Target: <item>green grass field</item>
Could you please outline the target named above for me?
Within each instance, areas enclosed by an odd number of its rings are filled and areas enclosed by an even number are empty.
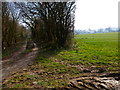
[[[104,33],[90,34],[86,34],[76,35],[74,39],[76,43],[76,45],[75,45],[73,50],[69,51],[65,51],[59,52],[63,54],[60,56],[66,60],[68,60],[67,63],[70,62],[68,63],[77,64],[81,64],[90,66],[93,65],[102,66],[100,67],[105,66],[110,66],[107,68],[111,69],[115,69],[115,67],[112,66],[116,66],[117,67],[119,64],[120,59],[118,57],[118,33],[116,32],[112,33]]]
[[[81,59],[82,57],[82,60],[86,60],[88,62],[95,64],[100,64],[98,65],[105,64],[117,65],[119,60],[118,59],[118,33],[116,32],[112,33],[105,33],[93,34],[89,34],[77,35],[75,36],[75,40],[77,43],[78,51],[77,55],[78,53],[77,57],[78,55]]]
[[[120,59],[118,57],[118,33],[116,32],[114,33],[108,33],[90,34],[77,35],[74,37],[74,41],[77,43],[73,46],[75,47],[71,50],[52,51],[50,51],[46,53],[40,53],[36,59],[36,63],[29,67],[27,71],[20,72],[17,73],[6,81],[4,83],[3,87],[22,88],[26,88],[24,87],[31,88],[32,88],[36,86],[40,86],[49,88],[56,87],[66,87],[71,79],[74,78],[76,78],[82,76],[83,73],[86,73],[80,70],[80,67],[84,67],[89,69],[90,67],[94,66],[98,68],[103,68],[107,69],[104,72],[104,73],[109,72],[120,72],[118,71],[120,67],[119,64]],[[38,83],[35,85],[33,83],[33,82]]]

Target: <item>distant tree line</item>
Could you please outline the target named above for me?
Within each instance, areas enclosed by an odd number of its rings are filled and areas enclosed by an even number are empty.
[[[3,48],[10,47],[10,46],[15,44],[21,41],[23,41],[23,39],[25,36],[25,28],[18,23],[19,14],[17,12],[15,8],[14,6],[13,8],[13,3],[3,2],[2,3],[2,46]]]
[[[109,28],[101,29],[103,28],[96,30],[90,30],[92,29],[86,30],[75,30],[74,33],[77,34],[84,34],[89,33],[87,34],[92,33],[100,33],[113,32],[119,32],[120,30],[117,29],[119,28],[113,28],[107,27]]]
[[[70,47],[71,44],[72,46],[72,40],[74,32],[74,22],[75,14],[74,16],[75,10],[75,2],[71,2],[67,1],[69,2],[32,2],[20,3],[15,3],[15,4],[20,11],[21,17],[22,15],[22,20],[31,31],[31,35],[32,39],[36,42],[38,46],[48,48],[58,49],[63,48]]]

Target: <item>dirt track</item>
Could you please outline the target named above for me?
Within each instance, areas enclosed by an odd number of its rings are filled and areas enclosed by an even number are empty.
[[[33,51],[29,53],[24,55],[25,54],[21,54],[25,51],[23,50],[26,50],[27,41],[21,48],[20,50],[15,53],[13,53],[15,54],[11,56],[13,57],[7,58],[7,59],[2,61],[2,79],[4,79],[9,76],[12,76],[10,75],[14,72],[16,72],[23,69],[33,62],[38,52],[38,49],[36,45],[35,46],[32,50]]]

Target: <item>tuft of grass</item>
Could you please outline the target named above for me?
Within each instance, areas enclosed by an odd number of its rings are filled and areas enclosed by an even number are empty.
[[[42,56],[38,56],[36,59],[36,62],[39,63],[50,63],[53,62],[49,59]]]
[[[33,49],[26,49],[23,53],[23,54],[27,54],[33,51],[31,50]]]
[[[41,80],[42,81],[38,81],[38,85],[45,87],[50,88],[58,87],[59,84],[61,87],[67,86],[67,83],[63,80],[49,80],[45,81]]]
[[[14,85],[13,88],[23,88],[23,86],[25,85],[21,84],[18,83]]]

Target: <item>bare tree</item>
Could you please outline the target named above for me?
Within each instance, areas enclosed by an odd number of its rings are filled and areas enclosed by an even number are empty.
[[[20,12],[23,18],[23,23],[27,23],[26,24],[31,30],[32,34],[32,38],[39,44],[43,46],[49,46],[51,48],[58,48],[69,47],[73,36],[74,26],[74,20],[75,6],[74,2],[29,2],[25,3],[16,3],[17,7],[19,8],[21,12]]]
[[[9,47],[14,44],[15,44],[20,41],[23,37],[19,35],[22,33],[26,33],[24,32],[22,31],[24,31],[19,24],[18,17],[19,19],[19,14],[16,9],[17,8],[13,7],[14,3],[10,2],[12,3],[6,2],[2,2],[2,43],[3,47]]]

